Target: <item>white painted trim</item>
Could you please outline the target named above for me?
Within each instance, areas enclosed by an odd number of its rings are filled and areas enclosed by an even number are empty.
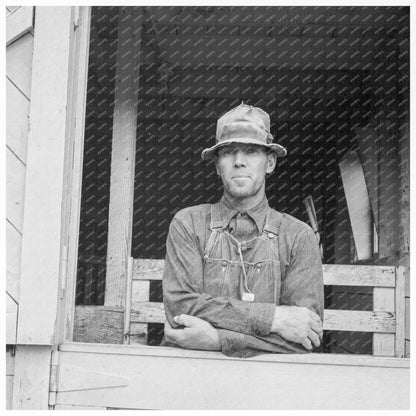
[[[32,29],[33,29],[34,6],[21,6],[13,11],[8,15],[6,17],[6,46],[7,46],[20,37]]]
[[[25,189],[25,205],[23,225],[21,289],[20,297],[17,339],[17,344],[42,344],[52,345],[54,341],[57,312],[61,258],[62,233],[65,214],[63,205],[66,149],[68,125],[68,96],[70,64],[74,32],[71,7],[37,7],[34,42],[30,118],[30,129],[28,141],[26,180]]]
[[[114,408],[147,409],[254,409],[258,410],[299,409],[406,409],[409,405],[409,360],[392,358],[390,362],[385,358],[362,356],[340,356],[329,354],[267,354],[248,359],[230,358],[216,352],[188,351],[164,347],[103,346],[79,344],[74,347],[63,345],[59,354],[60,371],[57,388],[56,405],[102,406]],[[108,386],[85,383],[85,374],[88,370],[92,373],[102,373],[100,381],[110,380]],[[122,376],[123,380],[117,380],[117,376]],[[83,370],[77,373],[77,367]]]
[[[274,362],[295,363],[333,365],[337,365],[402,368],[410,368],[410,360],[405,358],[387,357],[379,357],[368,355],[336,354],[313,353],[297,354],[265,354],[250,358],[236,358],[228,357],[219,352],[190,350],[170,347],[135,345],[109,344],[88,343],[65,343],[59,346],[59,352],[87,353],[117,355],[130,355],[160,357],[172,357],[194,359],[221,360]]]
[[[72,163],[67,170],[68,174],[66,180],[67,184],[66,191],[67,204],[70,215],[66,224],[66,262],[65,267],[66,280],[61,282],[65,289],[63,293],[64,298],[57,325],[57,343],[73,340],[73,329],[76,285],[80,214],[81,200],[82,174],[85,126],[85,117],[87,89],[91,7],[76,7],[78,24],[75,39],[74,65],[72,73],[72,94],[68,105],[73,111],[72,115],[73,121],[69,124],[75,128],[68,132],[70,139],[70,157],[66,159]]]

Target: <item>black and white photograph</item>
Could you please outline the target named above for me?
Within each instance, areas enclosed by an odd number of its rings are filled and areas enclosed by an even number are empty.
[[[389,4],[266,2],[163,3],[155,2],[3,6],[5,34],[5,146],[5,345],[5,410],[410,410],[411,232],[410,209],[411,5],[393,1]]]

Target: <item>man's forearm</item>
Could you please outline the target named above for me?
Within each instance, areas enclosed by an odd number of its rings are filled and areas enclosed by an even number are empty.
[[[211,324],[217,328],[225,329],[249,335],[266,335],[270,333],[275,312],[275,305],[270,303],[258,303],[242,301],[228,297],[213,297],[207,294],[201,293],[187,293],[187,294],[176,296],[165,296],[164,300],[166,315],[171,325],[174,327],[173,317],[181,314],[185,314],[195,316]]]

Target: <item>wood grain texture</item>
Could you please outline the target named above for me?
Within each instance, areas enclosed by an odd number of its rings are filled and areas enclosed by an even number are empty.
[[[105,293],[105,305],[125,305],[125,290],[127,267],[127,261],[131,251],[134,185],[137,116],[137,106],[141,28],[141,12],[138,7],[130,10],[125,7],[120,7],[119,22],[114,106],[110,190],[108,229],[107,262]]]
[[[98,342],[110,344],[118,344],[123,343],[123,328],[124,310],[122,307],[100,306],[75,306],[74,329],[73,339],[77,342]]]
[[[33,62],[30,116],[31,127],[29,131],[25,191],[24,225],[22,247],[22,265],[17,342],[21,344],[52,344],[54,340],[61,266],[62,208],[64,185],[65,150],[67,130],[68,76],[73,26],[70,7],[40,7],[36,13],[36,34],[33,46]],[[9,46],[14,47],[19,43],[20,39]],[[22,39],[32,35],[27,34]]]
[[[380,311],[388,311],[394,313],[395,309],[395,291],[390,288],[377,288],[377,287],[373,289],[373,309]],[[384,355],[391,356],[395,354],[395,334],[387,334],[373,333],[373,355]]]
[[[6,48],[6,76],[25,96],[29,98],[31,97],[32,71],[33,51],[34,45],[34,38],[32,34],[27,33]]]
[[[10,45],[14,41],[23,35],[28,32],[33,28],[34,8],[33,6],[23,6],[15,10],[6,17],[6,46]]]
[[[395,333],[395,314],[390,312],[380,311],[381,312],[361,311],[347,311],[326,309],[324,313],[324,329],[329,330],[352,331],[389,333]],[[99,342],[101,336],[102,326],[106,329],[111,328],[111,332],[118,334],[123,333],[123,321],[117,318],[123,311],[121,307],[116,308],[95,306],[76,306],[76,328],[82,328],[82,341],[79,336],[81,329],[76,330],[77,340],[81,341]],[[166,319],[164,311],[163,303],[153,302],[142,302],[132,301],[130,324],[137,323],[164,323]],[[105,320],[101,326],[99,323],[102,318]],[[94,336],[94,341],[89,339],[88,336]],[[88,335],[85,331],[91,331]],[[134,335],[133,329],[130,334]]]
[[[325,264],[323,267],[324,285],[357,286],[384,287],[395,287],[395,268],[392,266],[374,266],[352,265],[337,265]]]
[[[324,285],[348,286],[395,287],[395,270],[393,266],[373,266],[351,265],[346,265],[324,264],[323,269]],[[162,280],[164,264],[164,260],[154,259],[134,259],[133,274],[133,280]]]
[[[397,328],[396,333],[395,348],[395,352],[396,356],[401,357],[405,357],[405,341],[406,323],[406,319],[410,321],[410,315],[406,315],[405,287],[405,267],[399,266],[396,270],[396,288],[395,303],[397,318],[397,322],[396,324]]]
[[[78,26],[76,37],[76,45],[77,53],[74,59],[75,65],[73,74],[74,78],[73,96],[71,104],[75,110],[73,114],[74,118],[73,141],[73,164],[71,173],[69,178],[71,185],[68,197],[70,200],[70,215],[68,227],[68,249],[67,278],[65,283],[66,289],[66,295],[64,299],[63,312],[64,317],[60,323],[64,325],[62,337],[66,341],[72,341],[73,337],[73,332],[75,308],[75,300],[77,269],[79,233],[83,158],[85,126],[85,113],[86,105],[88,65],[90,30],[91,7],[80,7]]]
[[[59,354],[60,366],[74,365],[92,372],[102,371],[104,361],[106,372],[116,374],[123,368],[123,375],[128,381],[128,385],[122,388],[97,389],[86,391],[60,391],[60,385],[70,382],[63,373],[59,378],[56,403],[60,405],[105,406],[115,408],[144,409],[244,409],[269,410],[286,409],[379,409],[407,408],[409,404],[409,361],[402,359],[389,359],[382,357],[360,357],[325,354],[267,354],[248,359],[230,358],[218,352],[181,350],[176,348],[127,346],[79,345],[73,346],[61,346]],[[269,389],[263,386],[274,386]]]
[[[51,347],[47,345],[17,345],[15,360],[15,368],[13,390],[13,410],[48,410],[49,384],[51,354]]]

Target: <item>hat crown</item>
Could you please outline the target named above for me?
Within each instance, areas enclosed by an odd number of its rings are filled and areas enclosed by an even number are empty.
[[[202,160],[212,159],[215,155],[216,150],[220,147],[233,143],[253,144],[265,147],[276,154],[279,157],[284,157],[287,153],[286,149],[281,145],[277,143],[273,143],[273,137],[270,132],[270,118],[268,114],[260,108],[242,103],[221,116],[218,120],[216,134],[216,144],[209,148],[204,149],[201,154]]]
[[[226,113],[218,119],[216,134],[216,142],[219,143],[225,140],[239,138],[254,139],[266,143],[270,143],[273,138],[270,132],[270,118],[268,114],[260,108],[242,103]]]

